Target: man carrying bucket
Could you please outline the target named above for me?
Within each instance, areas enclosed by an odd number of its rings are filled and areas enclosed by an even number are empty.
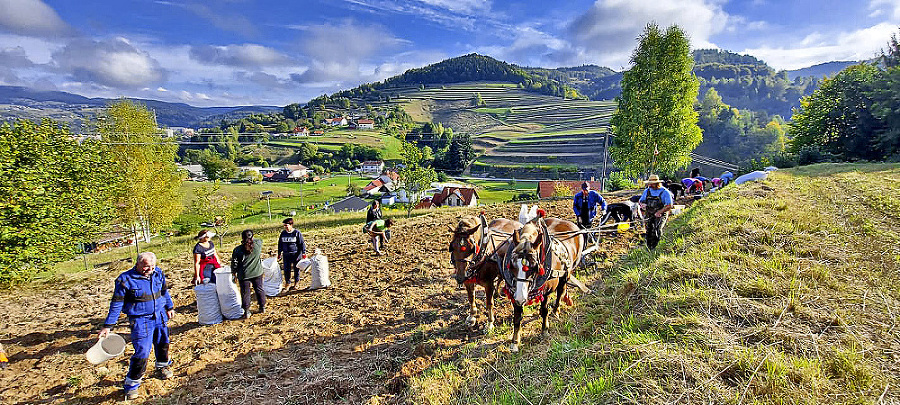
[[[136,266],[120,275],[115,281],[115,287],[106,321],[99,333],[101,339],[107,336],[123,311],[128,316],[131,328],[131,338],[135,352],[130,361],[130,365],[124,381],[125,398],[129,400],[136,399],[139,395],[137,391],[146,368],[151,348],[155,349],[156,369],[161,380],[171,378],[173,374],[169,367],[171,363],[168,353],[169,345],[169,334],[167,322],[174,314],[174,305],[169,293],[165,276],[157,265],[157,259],[154,253],[144,252],[137,257]]]

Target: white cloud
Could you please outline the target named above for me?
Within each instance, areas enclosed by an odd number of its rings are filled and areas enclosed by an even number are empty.
[[[568,28],[575,44],[585,49],[586,53],[592,54],[614,66],[627,63],[627,60],[610,61],[612,55],[628,55],[636,45],[636,40],[648,23],[654,22],[662,28],[676,23],[690,36],[692,48],[701,48],[716,47],[711,41],[711,37],[725,30],[729,23],[735,23],[721,7],[718,2],[710,0],[597,0],[589,10],[574,20]]]
[[[159,63],[145,52],[136,48],[123,37],[110,40],[96,41],[84,39],[74,40],[53,55],[53,62],[58,69],[78,81],[91,83],[118,88],[139,88],[151,84],[164,82],[168,73],[160,67]]]
[[[377,55],[383,55],[409,42],[396,37],[383,27],[376,25],[358,25],[350,20],[340,25],[329,24],[305,27],[306,34],[300,46],[309,60],[309,69],[302,73],[293,76],[294,80],[301,82],[322,82],[352,80],[357,80],[360,76],[360,65]]]
[[[454,12],[464,14],[471,14],[484,12],[491,10],[491,1],[485,0],[419,0],[420,2],[430,6],[441,8]]]
[[[881,48],[885,47],[892,33],[896,33],[896,25],[888,23],[884,23],[849,32],[810,33],[795,47],[771,47],[767,46],[742,50],[740,53],[750,54],[765,61],[775,69],[797,69],[829,61],[865,60],[870,59],[878,55]]]
[[[40,0],[0,0],[0,29],[16,34],[40,37],[55,37],[72,35],[74,31],[67,23],[62,20],[55,10]]]
[[[243,44],[239,45],[233,44],[234,45],[221,46],[205,45],[192,47],[190,51],[190,56],[194,59],[206,64],[217,64],[241,67],[253,67],[287,65],[294,63],[290,57],[271,48],[255,44]]]
[[[870,11],[870,17],[878,17],[887,16],[895,21],[900,20],[900,0],[871,0],[868,7]]]

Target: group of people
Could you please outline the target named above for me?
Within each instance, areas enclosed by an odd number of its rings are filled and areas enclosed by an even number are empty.
[[[163,380],[173,376],[170,369],[168,320],[174,315],[174,304],[169,293],[165,275],[157,265],[157,257],[151,252],[145,252],[138,255],[135,266],[117,277],[107,317],[98,335],[101,339],[106,337],[117,323],[121,313],[127,315],[131,329],[131,339],[134,350],[124,382],[125,398],[130,400],[138,398],[138,390],[147,367],[150,351],[154,350],[156,375]],[[261,260],[263,242],[249,229],[241,232],[241,243],[233,249],[230,262],[231,274],[239,283],[244,319],[250,318],[251,286],[255,294],[260,314],[265,311],[266,295],[263,289],[263,268]],[[279,236],[277,256],[281,262],[285,282],[289,290],[297,289],[300,269],[309,264],[306,252],[306,244],[300,231],[293,228],[294,219],[288,218],[283,221],[284,228]],[[217,282],[215,270],[222,267],[222,261],[211,239],[216,233],[205,229],[197,235],[193,252],[193,281],[195,285]]]
[[[662,186],[664,182],[656,175],[651,175],[645,183],[647,187],[637,199],[645,215],[647,245],[651,249],[655,248],[661,236],[661,232],[668,218],[668,213],[674,206],[674,198],[671,191]],[[573,209],[580,229],[591,229],[594,218],[598,214],[597,206],[601,214],[606,211],[607,207],[606,201],[597,191],[591,190],[589,182],[581,183],[581,190],[573,197]],[[586,233],[586,240],[591,241],[594,237],[594,233]]]

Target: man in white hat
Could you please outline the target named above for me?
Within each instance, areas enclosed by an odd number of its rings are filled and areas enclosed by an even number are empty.
[[[661,235],[661,231],[667,221],[668,213],[673,207],[673,197],[670,191],[662,186],[663,181],[655,174],[650,176],[645,183],[648,187],[642,194],[639,200],[641,207],[645,211],[646,234],[647,245],[649,249],[654,249],[660,240]]]

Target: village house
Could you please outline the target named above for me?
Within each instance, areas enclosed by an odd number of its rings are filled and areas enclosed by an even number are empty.
[[[263,176],[264,180],[269,181],[298,181],[304,179],[308,174],[308,168],[300,164],[296,165],[286,165],[285,167],[277,168],[265,168],[260,170],[260,172]]]
[[[355,196],[349,196],[329,206],[329,209],[336,213],[343,212],[354,212],[365,211],[369,206],[369,202],[359,197]]]
[[[305,127],[295,127],[293,131],[294,135],[301,136],[308,136],[309,134],[309,130]]]
[[[473,207],[477,205],[477,192],[474,188],[462,187],[444,187],[440,193],[436,193],[431,199],[431,203],[435,206],[449,206],[453,207],[460,206]]]
[[[358,171],[364,174],[377,175],[383,172],[384,168],[384,162],[379,160],[380,161],[366,161],[360,164]]]
[[[368,119],[359,119],[357,122],[357,128],[360,129],[374,129],[374,120]]]
[[[340,117],[336,118],[326,118],[323,123],[326,125],[334,127],[343,126],[347,126],[348,122],[346,118],[344,117]]]

